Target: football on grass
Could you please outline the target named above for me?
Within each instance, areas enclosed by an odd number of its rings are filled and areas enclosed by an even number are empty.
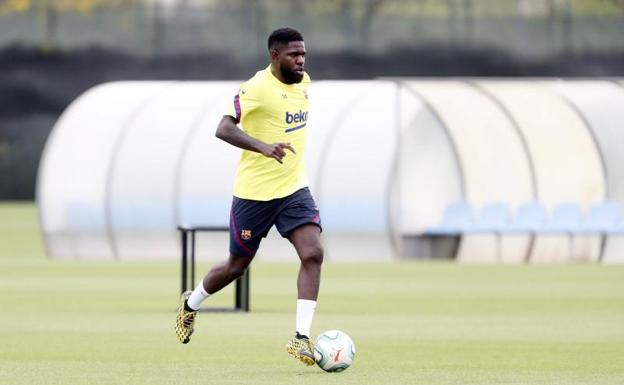
[[[353,362],[355,355],[355,346],[351,338],[344,332],[337,330],[330,330],[324,332],[317,337],[315,345],[315,359],[318,366],[328,372],[340,372],[348,368]]]

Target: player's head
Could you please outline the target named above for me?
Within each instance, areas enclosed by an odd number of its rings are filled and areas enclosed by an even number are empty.
[[[277,29],[271,33],[268,39],[268,47],[271,58],[272,64],[280,73],[284,81],[288,84],[300,83],[303,77],[305,58],[305,46],[303,38],[300,32],[293,28],[287,27]]]

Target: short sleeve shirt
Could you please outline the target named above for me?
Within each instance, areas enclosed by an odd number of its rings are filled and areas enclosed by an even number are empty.
[[[307,130],[308,108],[308,88],[310,84],[310,77],[305,72],[302,82],[295,84],[284,84],[273,75],[269,66],[241,85],[240,89],[226,114],[234,117],[248,135],[266,143],[286,142],[291,144],[297,154],[287,151],[282,164],[257,152],[243,150],[237,169],[234,191],[234,196],[244,199],[266,201],[287,196],[309,184],[304,161]]]

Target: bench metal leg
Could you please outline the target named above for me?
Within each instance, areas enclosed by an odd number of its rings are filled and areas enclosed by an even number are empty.
[[[188,253],[187,242],[187,231],[181,231],[181,244],[182,248],[181,269],[181,294],[187,290],[187,257]]]
[[[190,238],[191,243],[190,264],[190,278],[191,284],[189,289],[194,290],[195,286],[195,235],[196,231],[191,231],[191,240]]]
[[[247,269],[243,275],[243,276],[236,280],[235,299],[235,309],[244,311],[249,312],[249,269]]]
[[[195,289],[195,281],[196,231],[225,231],[227,228],[210,229],[208,230],[200,228],[180,228],[182,253],[181,264],[181,292]],[[236,281],[235,294],[235,303],[234,308],[218,309],[213,310],[238,311],[249,312],[249,294],[250,278],[249,269],[247,269],[243,276]]]

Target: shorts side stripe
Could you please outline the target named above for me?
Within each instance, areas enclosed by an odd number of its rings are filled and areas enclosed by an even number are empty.
[[[234,105],[236,116],[235,118],[237,123],[239,123],[242,116],[240,103],[240,99],[239,94],[236,94],[234,98]]]

